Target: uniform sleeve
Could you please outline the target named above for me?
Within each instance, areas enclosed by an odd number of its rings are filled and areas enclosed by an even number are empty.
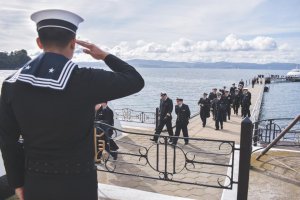
[[[179,108],[176,104],[175,109],[175,113],[177,116]]]
[[[103,70],[91,69],[90,74],[88,77],[89,85],[89,91],[92,91],[91,95],[94,102],[95,103],[117,99],[123,97],[139,92],[144,86],[144,81],[141,75],[131,66],[127,63],[116,57],[110,54],[106,57],[104,61],[110,68],[113,72]]]
[[[18,125],[11,108],[9,103],[5,100],[5,92],[2,87],[2,95],[0,99],[0,146],[5,167],[9,183],[12,188],[17,188],[23,186],[24,182],[24,168],[25,164],[24,160],[24,152],[22,147],[18,141],[19,140],[20,132]]]
[[[191,114],[188,104],[187,106],[187,115],[189,119]]]
[[[170,115],[171,114],[173,110],[173,102],[170,98],[169,111]]]
[[[110,108],[109,112],[110,110],[110,123],[113,127],[114,125],[114,114],[112,110]]]

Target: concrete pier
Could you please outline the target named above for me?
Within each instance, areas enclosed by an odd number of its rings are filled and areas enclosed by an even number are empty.
[[[234,200],[236,190],[231,192],[231,194],[223,194],[223,189],[183,184],[148,179],[115,174],[111,173],[99,172],[98,175],[100,183],[109,184],[152,192],[168,195],[194,199],[201,199],[220,200],[221,198]],[[241,120],[242,122],[241,112],[240,108],[238,116],[234,115],[231,116],[231,120],[224,122],[224,129],[216,131],[212,118],[209,118],[207,122],[207,126],[203,128],[199,115],[190,120],[188,127],[190,137],[199,138],[203,138],[235,141],[238,145],[240,141]],[[250,108],[253,114],[258,109],[258,115],[261,102],[263,86],[265,85],[261,84],[249,89],[252,95],[251,101],[252,104]],[[207,147],[205,143],[201,144],[194,142],[191,140],[189,145],[184,145],[184,140],[179,140],[178,144],[183,150],[200,151],[208,151],[214,147]],[[134,144],[140,144],[144,146],[150,146],[151,142],[148,138],[135,136],[130,134],[122,138],[122,141],[130,142]],[[190,177],[187,175],[182,174],[182,180],[203,180],[209,183],[215,182],[215,177],[205,174],[200,174],[194,177]],[[210,167],[212,169],[204,169],[216,173],[227,174],[227,168]],[[123,172],[140,172],[144,169],[137,167],[128,167],[127,169],[125,164],[124,167]],[[220,159],[213,154],[206,157],[201,157],[201,159],[206,159],[210,161],[214,161]],[[234,180],[237,180],[237,171],[238,169],[235,165]],[[133,150],[133,148],[121,144],[120,149],[125,148]],[[154,134],[153,130],[143,131],[143,133]],[[150,174],[152,169],[145,169],[145,173]],[[127,129],[128,131],[141,132],[141,130],[137,130]],[[235,164],[238,160],[237,161],[238,154],[236,154]],[[230,157],[227,157],[227,162],[230,162]],[[183,162],[178,159],[177,163]],[[236,189],[235,184],[233,189]]]

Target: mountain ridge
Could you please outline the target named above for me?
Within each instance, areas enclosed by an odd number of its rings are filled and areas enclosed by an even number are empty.
[[[222,69],[267,69],[290,70],[295,68],[300,65],[300,64],[295,63],[291,63],[275,62],[262,64],[258,63],[236,62],[226,62],[224,61],[207,63],[209,62],[179,62],[171,61],[157,60],[135,59],[125,61],[132,65],[136,67],[145,68],[189,68]],[[104,63],[92,62],[77,62],[80,64],[91,67],[96,65],[99,66],[99,65],[103,67]]]

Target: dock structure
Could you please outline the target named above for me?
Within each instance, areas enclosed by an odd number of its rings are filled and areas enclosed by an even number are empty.
[[[251,166],[249,184],[248,199],[252,200],[263,199],[294,199],[299,194],[300,188],[299,179],[300,181],[299,173],[300,159],[293,160],[294,165],[290,168],[282,164],[278,164],[281,155],[288,159],[287,155],[295,156],[299,158],[299,152],[285,153],[267,155],[262,161],[251,160]],[[98,181],[103,184],[118,186],[122,187],[123,196],[123,200],[130,199],[130,189],[124,191],[124,187],[147,191],[146,196],[156,193],[172,196],[180,197],[189,199],[232,200],[236,199],[237,189],[237,185],[234,184],[232,190],[188,184],[184,184],[173,182],[117,174],[104,172],[98,172]],[[199,115],[191,119],[188,126],[190,138],[204,138],[209,139],[234,141],[237,149],[239,147],[242,117],[239,109],[239,116],[232,115],[231,119],[224,123],[224,130],[215,130],[214,121],[209,117],[206,127],[203,128]],[[199,174],[192,175],[188,173],[184,173],[178,175],[182,181],[187,181],[200,180],[208,184],[212,184],[215,180],[215,176],[208,174],[213,173],[226,174],[230,173],[230,167],[226,168],[221,168],[218,166],[211,166],[207,169],[203,164],[202,170],[210,173]],[[251,119],[253,122],[258,119],[263,97],[264,83],[262,84],[257,84],[252,88],[248,88],[252,95],[251,102]],[[130,151],[134,151],[134,145],[139,145],[148,146],[153,144],[148,137],[137,136],[128,134],[122,137],[122,142],[127,144],[119,143],[120,149],[125,148]],[[201,143],[197,143],[190,140],[190,145],[184,145],[183,139],[179,139],[178,146],[184,151],[211,152],[218,148],[222,150],[222,145],[215,147],[211,144]],[[130,172],[138,174],[151,175],[153,169],[144,169],[140,166],[131,166],[126,165],[126,156],[120,155],[120,163],[118,167],[122,168],[121,172],[127,173]],[[226,163],[232,163],[232,157],[226,157],[222,158],[212,154],[210,155],[201,155],[200,159],[205,162],[217,162],[224,159]],[[236,182],[238,178],[238,173],[239,153],[236,153],[234,160],[234,166],[233,178]],[[127,127],[127,131],[141,132],[147,134],[154,134],[154,130],[128,129]],[[182,165],[183,162],[178,156],[176,161],[178,165]],[[114,199],[114,194],[106,194],[107,199]],[[269,173],[274,174],[269,177]],[[128,144],[134,144],[129,147]],[[278,173],[281,178],[278,178]]]
[[[201,186],[190,184],[184,184],[165,181],[147,179],[147,178],[127,176],[118,174],[102,172],[98,172],[98,182],[105,184],[109,184],[117,186],[132,188],[145,191],[180,197],[192,199],[207,199],[216,200],[229,198],[233,199],[237,196],[233,194],[223,194],[223,190],[219,188]],[[215,130],[214,122],[211,117],[208,119],[206,127],[203,128],[199,115],[191,119],[188,126],[190,138],[204,138],[208,139],[233,141],[237,144],[239,144],[242,118],[240,108],[238,116],[234,115],[231,116],[231,120],[224,122],[224,130]],[[182,180],[192,181],[197,179],[209,184],[213,184],[216,180],[215,176],[208,174],[210,173],[227,174],[228,168],[213,166],[209,168],[202,167],[201,169],[209,173],[191,175],[187,173],[179,175]],[[125,148],[133,151],[135,145],[141,145],[146,146],[153,145],[149,138],[141,137],[133,135],[125,135],[119,145],[120,149]],[[214,146],[211,144],[201,143],[197,143],[190,140],[190,145],[184,145],[184,141],[180,138],[178,145],[183,151],[212,152],[218,148],[222,150],[222,145]],[[256,117],[259,113],[260,106],[263,93],[264,84],[257,84],[252,88],[248,88],[252,95],[250,108]],[[138,166],[128,166],[125,164],[120,163],[120,167],[122,167],[121,173],[126,172],[140,173],[141,171],[148,175],[152,173],[150,169],[143,169]],[[221,158],[213,155],[202,155],[200,159],[204,160],[207,162],[218,162],[219,159],[224,159],[225,164],[232,162],[230,157]],[[149,131],[144,130],[143,133],[150,134],[154,134],[154,129],[147,130]],[[179,156],[176,161],[178,165],[182,165],[184,161],[181,161]],[[141,132],[141,130],[126,129],[129,131]],[[125,161],[127,159],[120,156],[121,162]],[[131,143],[133,147],[127,145],[122,143]],[[126,199],[125,194],[124,192],[124,199]],[[237,180],[236,176],[233,180]]]

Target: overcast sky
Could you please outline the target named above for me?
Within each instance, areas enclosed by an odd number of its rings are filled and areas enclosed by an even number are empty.
[[[35,25],[30,19],[30,14],[38,10],[51,8],[64,9],[75,12],[84,18],[84,22],[80,24],[77,37],[97,44],[108,51],[119,56],[124,59],[149,59],[192,62],[197,61],[211,62],[220,61],[265,63],[272,62],[291,62],[300,63],[300,5],[299,0],[90,0],[86,1],[76,0],[54,0],[50,1],[40,0],[0,0],[0,51],[10,51],[20,49],[25,49],[29,51],[31,56],[35,56],[39,52],[34,40],[37,36]],[[93,61],[81,53],[81,49],[76,49],[75,60],[80,61]]]

